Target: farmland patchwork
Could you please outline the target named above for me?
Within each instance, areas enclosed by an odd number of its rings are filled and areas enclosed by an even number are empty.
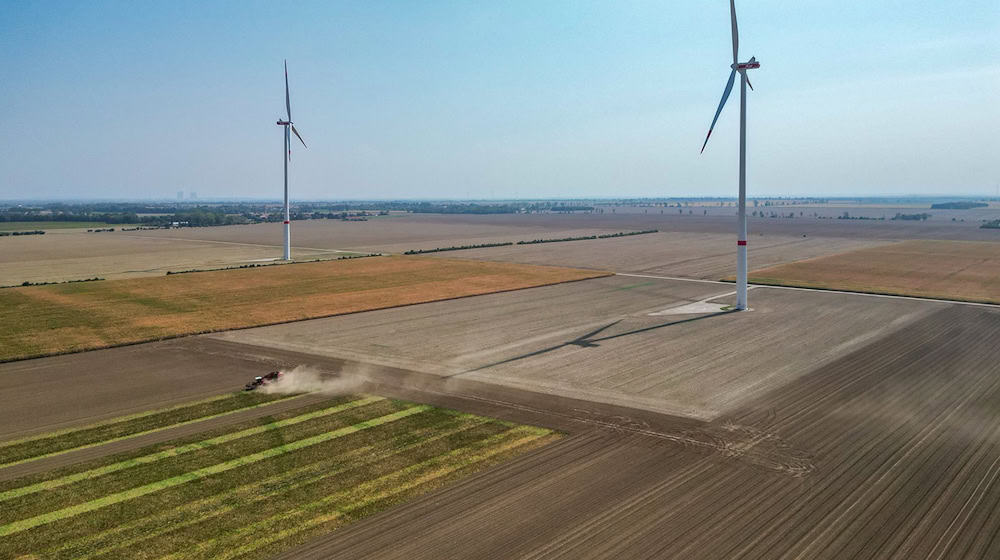
[[[558,433],[372,395],[333,398],[214,431],[37,475],[0,482],[0,557],[31,555],[47,558],[251,558],[269,556],[323,533],[558,438]],[[169,409],[125,417],[95,425],[0,444],[0,456],[9,465],[86,446],[99,446],[105,443],[295,397],[269,397],[262,395],[229,395]]]

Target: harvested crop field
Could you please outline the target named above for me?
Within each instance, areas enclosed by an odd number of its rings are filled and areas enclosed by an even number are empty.
[[[638,272],[663,275],[718,280],[735,273],[735,239],[734,235],[678,232],[660,232],[638,236],[535,245],[520,245],[460,251],[449,255],[457,258],[604,269],[620,272]],[[759,266],[768,266],[802,260],[838,252],[885,245],[887,242],[847,238],[823,238],[755,235],[749,240],[751,262]]]
[[[246,243],[222,243],[165,237],[151,238],[137,236],[130,232],[87,233],[76,230],[56,230],[45,235],[4,238],[0,258],[0,286],[20,285],[24,282],[53,282],[98,277],[112,279],[165,275],[169,271],[173,272],[194,269],[211,269],[272,262],[281,257],[281,246]],[[333,259],[360,253],[322,249],[305,249],[297,247],[293,255],[300,260]]]
[[[555,432],[376,396],[361,395],[329,398],[231,426],[0,483],[0,556],[51,558],[266,558],[319,534],[323,534],[557,439]],[[41,451],[77,433],[71,431],[0,445],[0,451],[33,442]],[[135,424],[135,417],[103,423],[107,426]],[[159,423],[162,430],[174,427],[169,421]]]
[[[749,276],[752,283],[797,286],[828,289],[1000,303],[1000,243],[920,240],[912,240],[899,243],[867,248],[753,271]]]
[[[0,361],[59,352],[82,350],[193,333],[238,328],[418,303],[590,278],[606,273],[560,268],[441,259],[394,257],[369,258],[118,280],[0,289],[0,323],[6,326],[0,334]]]

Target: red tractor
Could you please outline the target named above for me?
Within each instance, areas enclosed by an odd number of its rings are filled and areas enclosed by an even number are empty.
[[[251,391],[255,390],[261,386],[276,382],[282,376],[282,372],[278,371],[274,371],[262,376],[258,376],[244,386],[244,391]]]

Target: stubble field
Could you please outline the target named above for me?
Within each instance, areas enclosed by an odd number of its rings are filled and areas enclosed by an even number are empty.
[[[59,352],[82,350],[193,333],[238,328],[361,311],[590,278],[606,273],[552,267],[407,257],[374,257],[370,258],[186,274],[158,277],[0,289],[0,323],[6,327],[0,332],[0,361]]]
[[[1000,303],[1000,243],[921,240],[912,240],[899,243],[867,248],[756,270],[750,273],[750,281],[756,283],[937,298]]]

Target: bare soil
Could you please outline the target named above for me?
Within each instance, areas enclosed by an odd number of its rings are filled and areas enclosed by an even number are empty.
[[[665,315],[661,312],[705,299],[731,305],[736,297],[733,286],[725,284],[618,276],[475,298],[210,335],[220,339],[398,367],[458,379],[477,379],[528,390],[709,420],[893,329],[914,321],[942,305],[887,299],[762,288],[750,290],[752,313]]]

